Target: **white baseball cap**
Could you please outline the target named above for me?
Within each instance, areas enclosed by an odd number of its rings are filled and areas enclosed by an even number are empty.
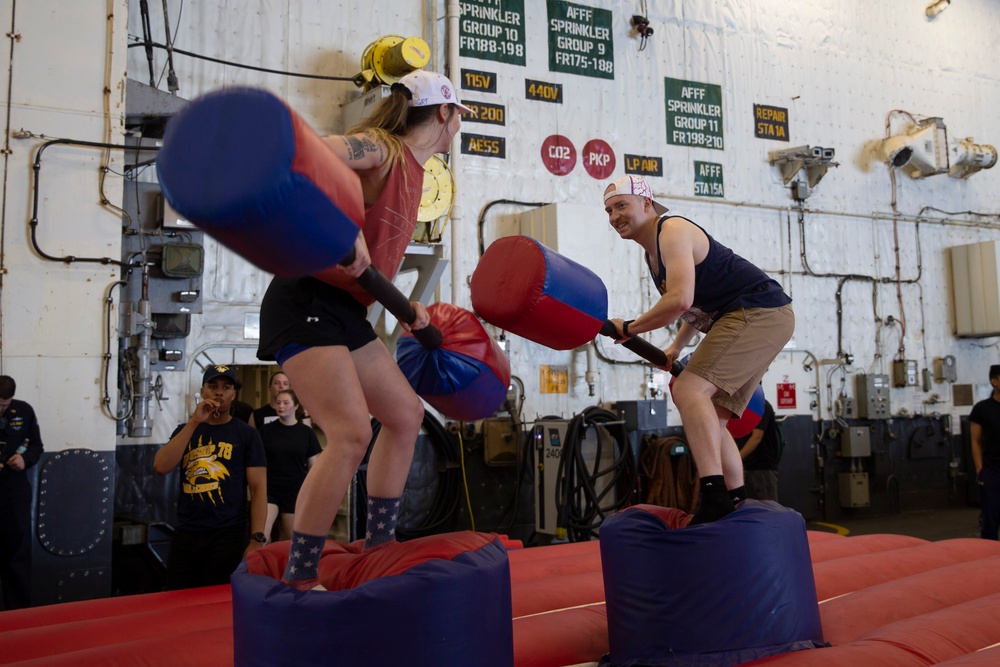
[[[634,195],[649,198],[652,202],[653,207],[658,215],[662,215],[668,211],[666,207],[654,200],[651,188],[647,182],[642,176],[632,175],[626,175],[616,180],[610,185],[606,189],[604,196],[605,204],[609,198],[620,195]]]
[[[460,103],[452,83],[448,78],[440,74],[418,69],[400,78],[398,82],[407,88],[411,94],[410,106],[419,107],[443,104],[454,104],[461,110],[465,112],[475,114],[474,110]]]

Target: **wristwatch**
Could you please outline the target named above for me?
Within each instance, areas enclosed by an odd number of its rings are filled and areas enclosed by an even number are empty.
[[[267,538],[263,532],[258,531],[254,533],[250,536],[253,541],[263,544],[267,542]]]

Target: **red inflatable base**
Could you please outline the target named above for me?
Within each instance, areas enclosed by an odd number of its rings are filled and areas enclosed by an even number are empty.
[[[856,667],[872,665],[991,667],[1000,662],[1000,542],[975,539],[957,539],[933,542],[897,535],[838,536],[830,533],[808,532],[808,537],[824,637],[833,647],[775,656],[747,664],[772,667]],[[0,613],[0,664],[95,667],[174,667],[180,661],[190,667],[223,667],[234,664],[231,597],[229,585],[209,588],[71,603]],[[609,648],[599,545],[598,541],[509,550],[514,667],[558,667],[599,661]],[[683,526],[688,515],[675,509],[677,526]],[[282,640],[289,645],[297,640],[290,635]]]

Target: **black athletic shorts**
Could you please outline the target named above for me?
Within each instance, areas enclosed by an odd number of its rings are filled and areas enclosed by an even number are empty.
[[[273,278],[262,300],[260,318],[260,337],[257,355],[260,360],[273,361],[277,352],[282,348],[290,345],[302,349],[321,346],[345,346],[352,351],[360,348],[376,339],[375,332],[367,320],[367,308],[347,292],[314,278],[308,277],[296,279]]]
[[[275,488],[273,491],[269,486],[268,490],[268,503],[276,505],[281,513],[294,514],[298,493],[301,487],[299,483],[298,488],[292,487],[285,487]]]

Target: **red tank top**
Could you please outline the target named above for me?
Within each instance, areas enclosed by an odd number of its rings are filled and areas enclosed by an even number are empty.
[[[418,210],[423,191],[424,168],[416,159],[406,145],[402,144],[403,155],[401,160],[393,163],[379,199],[371,205],[366,204],[365,219],[362,230],[372,261],[372,265],[388,278],[393,279],[400,267],[407,247],[411,240],[416,225]],[[328,275],[323,277],[324,281],[347,291],[366,307],[374,303],[374,298],[356,284],[354,278]]]

